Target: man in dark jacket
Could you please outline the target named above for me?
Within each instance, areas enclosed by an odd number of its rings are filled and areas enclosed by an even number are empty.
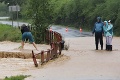
[[[101,19],[101,17],[97,17],[97,21],[94,25],[94,27],[92,33],[93,35],[95,32],[95,38],[96,50],[98,50],[98,45],[100,40],[101,50],[103,50],[103,23]]]

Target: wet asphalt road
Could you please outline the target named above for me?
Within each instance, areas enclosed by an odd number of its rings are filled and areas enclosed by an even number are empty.
[[[20,25],[24,24],[28,25],[28,23],[22,22],[13,21],[13,27],[22,26]],[[3,24],[12,25],[12,21],[0,21],[0,24]]]
[[[62,34],[63,37],[68,37],[72,38],[77,37],[86,37],[90,36],[88,37],[92,36],[92,33],[90,32],[84,32],[84,29],[81,33],[79,30],[75,29],[68,28],[68,31],[66,31],[66,28],[61,26],[55,25],[54,25],[50,28],[54,31],[56,31]]]
[[[54,31],[61,33],[62,36],[65,37],[71,38],[78,37],[86,37],[90,36],[88,37],[92,36],[91,32],[84,32],[84,29],[81,33],[79,30],[75,29],[68,28],[68,30],[66,33],[66,28],[62,26],[56,25],[52,25],[51,29]],[[19,22],[13,21],[13,27],[15,27],[19,25],[20,27],[23,23],[24,24],[28,25],[28,23],[23,22]],[[0,21],[0,24],[5,24],[12,25],[12,21]]]

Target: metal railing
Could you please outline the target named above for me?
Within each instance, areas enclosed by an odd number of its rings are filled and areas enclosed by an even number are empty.
[[[35,54],[33,50],[32,52],[32,56],[35,67],[38,67],[38,63],[36,57],[39,56],[40,56],[41,61],[41,65],[44,63],[49,61],[50,60],[55,59],[53,58],[58,58],[59,56],[60,55],[61,55],[62,48],[61,47],[62,37],[60,33],[53,31],[46,30],[46,41],[51,47],[51,49],[43,50],[40,52],[36,54]]]

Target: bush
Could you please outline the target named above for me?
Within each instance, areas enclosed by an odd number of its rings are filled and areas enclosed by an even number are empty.
[[[21,39],[21,35],[22,35],[19,29],[12,27],[12,26],[0,24],[0,41],[14,41],[14,42],[22,40]]]

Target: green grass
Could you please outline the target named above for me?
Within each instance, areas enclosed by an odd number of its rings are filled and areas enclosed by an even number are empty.
[[[15,28],[9,25],[0,24],[0,41],[11,41],[16,42],[21,40],[21,35],[22,35],[20,30],[17,28]]]
[[[28,77],[30,77],[30,75],[19,75],[17,76],[12,76],[8,78],[9,77],[4,77],[6,78],[2,80],[23,80]]]

